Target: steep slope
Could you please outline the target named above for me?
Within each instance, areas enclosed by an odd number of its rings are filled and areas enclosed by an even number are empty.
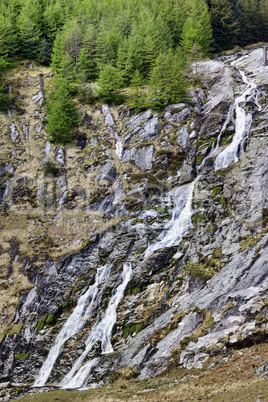
[[[126,107],[93,106],[79,105],[82,120],[77,132],[77,143],[63,148],[48,143],[44,127],[43,95],[39,85],[42,78],[46,93],[51,79],[50,71],[36,67],[20,66],[10,77],[10,91],[13,98],[12,110],[2,117],[1,156],[1,293],[2,305],[1,380],[40,386],[55,383],[65,387],[80,387],[90,383],[106,383],[111,373],[123,367],[131,367],[139,378],[153,376],[173,365],[200,368],[209,356],[224,353],[231,347],[238,348],[265,341],[267,332],[267,211],[267,80],[268,68],[262,66],[262,48],[218,60],[201,62],[196,67],[202,86],[192,93],[191,105],[180,104],[167,107],[163,113],[155,114],[149,110],[132,117]]]

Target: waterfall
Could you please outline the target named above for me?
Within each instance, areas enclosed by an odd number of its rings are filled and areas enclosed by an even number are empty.
[[[252,112],[246,112],[240,104],[251,101],[255,103],[259,111],[261,109],[257,101],[258,93],[256,84],[248,81],[244,73],[245,72],[240,71],[243,80],[248,86],[242,93],[242,94],[235,99],[235,109],[236,113],[235,126],[235,132],[231,143],[216,157],[214,166],[216,171],[217,170],[228,167],[232,163],[238,161],[239,156],[243,153],[245,148],[245,144],[248,139],[248,137],[252,121]],[[222,129],[217,142],[217,147],[220,140],[220,137],[223,131]]]
[[[184,186],[177,188],[171,195],[175,200],[175,205],[172,212],[172,217],[166,226],[164,231],[161,232],[156,242],[149,245],[145,251],[143,257],[145,258],[152,254],[155,251],[163,248],[168,247],[174,246],[179,244],[183,236],[191,226],[192,206],[192,201],[195,184],[197,180],[196,178],[193,182]]]
[[[56,361],[66,342],[69,338],[81,331],[90,315],[94,302],[100,300],[103,292],[98,289],[110,275],[111,265],[107,265],[99,268],[97,270],[95,282],[78,300],[77,305],[67,321],[63,326],[50,350],[48,355],[39,372],[36,380],[33,386],[41,386],[45,385]]]
[[[125,289],[132,275],[132,268],[130,263],[124,263],[123,267],[123,271],[119,278],[121,282],[112,296],[103,317],[100,321],[95,323],[85,343],[86,347],[84,351],[75,363],[70,371],[62,380],[60,384],[63,388],[79,388],[85,385],[87,381],[87,378],[91,370],[98,362],[98,358],[88,360],[84,365],[83,363],[97,341],[101,342],[101,346],[102,354],[105,354],[113,352],[111,341],[112,331],[117,319],[117,308],[124,295]]]
[[[218,149],[220,144],[220,140],[223,133],[226,129],[226,128],[230,121],[232,113],[233,113],[233,104],[229,109],[226,120],[225,120],[220,132],[220,134],[218,136],[216,145],[216,149]]]
[[[116,138],[116,145],[115,152],[119,159],[121,159],[122,155],[123,147],[121,139],[118,135],[117,132],[115,136]]]
[[[102,107],[102,113],[104,114],[105,118],[105,123],[109,126],[109,130],[114,136],[116,141],[115,148],[115,153],[118,157],[121,160],[123,148],[122,141],[118,134],[116,130],[116,125],[110,112],[109,106],[105,104],[103,104]]]

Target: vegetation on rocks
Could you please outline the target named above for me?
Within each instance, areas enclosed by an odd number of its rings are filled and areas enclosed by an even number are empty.
[[[264,400],[268,398],[267,381],[265,378],[260,379],[256,378],[255,371],[268,357],[267,350],[264,345],[255,345],[242,350],[232,350],[228,352],[227,356],[218,355],[210,357],[203,365],[200,369],[193,368],[189,370],[176,367],[171,368],[160,376],[154,378],[136,379],[136,374],[135,369],[123,368],[116,372],[116,377],[114,382],[110,385],[93,390],[85,390],[81,391],[69,390],[55,390],[50,392],[33,394],[28,396],[20,397],[22,401],[29,402],[49,402],[54,399],[55,400],[71,402],[80,400],[105,401],[110,399],[114,401],[131,400],[160,402],[168,398],[169,401],[176,402],[179,400],[184,401],[193,399],[198,400],[215,401],[219,402],[223,400],[230,402],[240,399],[245,400],[255,400],[257,394],[259,398]]]
[[[209,371],[206,359],[215,352],[227,355],[232,347],[264,340],[266,313],[263,291],[265,262],[265,216],[261,192],[264,188],[263,175],[265,138],[251,130],[248,147],[237,163],[215,175],[213,156],[197,171],[210,151],[224,121],[227,106],[225,101],[219,101],[215,115],[208,108],[220,98],[214,88],[218,83],[233,86],[229,96],[246,89],[235,66],[223,57],[219,60],[196,61],[200,86],[194,91],[188,89],[184,74],[188,50],[183,52],[176,45],[188,47],[192,34],[201,41],[198,47],[194,42],[188,61],[202,51],[207,54],[212,45],[211,31],[207,25],[206,34],[200,28],[208,23],[213,2],[187,0],[187,10],[174,9],[174,2],[132,2],[127,9],[124,2],[105,3],[111,15],[107,14],[102,2],[74,2],[61,13],[64,2],[43,2],[41,9],[35,0],[32,7],[41,15],[42,24],[30,17],[18,0],[17,15],[24,33],[27,20],[32,19],[33,43],[25,41],[24,48],[10,53],[9,59],[20,53],[31,55],[32,61],[14,60],[14,69],[4,75],[12,107],[9,112],[1,114],[0,198],[1,202],[0,230],[1,364],[2,382],[7,378],[13,383],[32,383],[64,324],[89,289],[98,289],[83,329],[67,340],[50,375],[49,383],[58,382],[84,350],[86,339],[96,322],[104,317],[111,299],[121,284],[125,264],[132,264],[133,272],[116,312],[116,323],[111,330],[112,354],[101,353],[101,342],[97,341],[90,355],[101,360],[88,376],[90,381],[106,383],[114,367],[118,369],[114,377],[114,389],[129,391],[128,384],[134,391],[122,396],[133,399],[139,387],[154,386],[154,379],[138,382],[132,378],[139,374],[144,377],[159,375],[179,364],[195,372],[200,365]],[[263,125],[266,108],[264,87],[257,98],[263,109],[252,114],[253,122]],[[187,224],[181,238],[175,240],[173,226],[182,212]],[[100,98],[112,104],[118,95],[130,99],[129,107],[97,103]],[[95,282],[98,269],[104,266],[112,271],[99,283]],[[234,55],[241,62],[248,63],[255,51],[241,52],[245,58]],[[35,64],[42,57],[44,65],[51,61],[56,75],[47,67]],[[53,21],[50,12],[57,3],[58,10]],[[188,15],[187,27],[179,15],[184,12]],[[195,7],[203,11],[199,19],[194,13]],[[134,3],[140,20],[132,15]],[[208,387],[207,391],[212,397],[218,395]],[[61,390],[55,398],[61,398],[66,394]],[[125,10],[124,21],[120,20],[121,10]],[[205,397],[198,386],[197,396]],[[90,7],[91,24],[86,23],[88,16]],[[96,6],[103,18],[94,12]],[[125,34],[118,34],[123,25]],[[182,379],[178,370],[175,379]],[[230,292],[238,297],[229,299]],[[118,24],[110,25],[115,17]],[[227,129],[233,124],[234,114]]]
[[[79,121],[77,109],[73,102],[72,103],[71,97],[68,91],[68,85],[66,80],[58,76],[54,82],[54,87],[50,93],[46,104],[47,118],[46,130],[50,135],[49,140],[56,144],[65,144],[72,141],[74,137],[74,129]]]

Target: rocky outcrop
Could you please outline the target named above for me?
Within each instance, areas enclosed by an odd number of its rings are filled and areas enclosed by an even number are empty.
[[[45,92],[50,79],[48,70],[18,68],[11,78],[14,104],[25,110],[23,115],[12,109],[11,116],[1,115],[3,130],[1,138],[3,151],[0,167],[0,199],[2,207],[0,245],[0,294],[3,301],[1,309],[1,382],[32,384],[57,336],[85,293],[95,282],[97,268],[109,265],[109,275],[100,287],[101,291],[91,307],[91,312],[82,329],[67,339],[49,374],[48,383],[59,383],[83,353],[90,330],[104,317],[112,295],[116,294],[124,264],[131,264],[132,275],[116,308],[116,325],[112,326],[111,341],[114,354],[102,354],[99,342],[95,343],[89,353],[89,362],[94,359],[86,381],[102,384],[107,382],[111,373],[127,366],[136,369],[139,378],[156,375],[175,365],[187,368],[200,367],[209,356],[226,353],[229,348],[239,348],[265,340],[267,321],[268,236],[267,231],[267,86],[263,78],[263,68],[259,63],[260,49],[240,55],[199,63],[197,69],[203,88],[193,93],[190,105],[180,104],[170,106],[160,115],[149,110],[131,117],[125,107],[93,106],[79,105],[82,119],[77,138],[84,137],[83,146],[72,144],[63,148],[50,146],[42,124],[45,112],[35,99],[38,77],[42,72]],[[233,97],[242,92],[246,87],[237,66],[258,85],[258,107],[246,101],[244,107],[252,111],[252,124],[244,152],[240,152],[239,160],[223,169],[215,170],[214,159],[232,140],[236,124]],[[250,70],[252,65],[259,66],[257,71]]]

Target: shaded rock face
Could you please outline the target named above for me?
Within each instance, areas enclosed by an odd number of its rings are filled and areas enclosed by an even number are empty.
[[[39,74],[43,74],[44,91],[50,79],[49,71],[21,68],[10,78],[13,90],[25,96],[24,114],[1,115],[2,125],[1,145],[3,152],[0,163],[0,200],[3,213],[0,219],[0,294],[3,301],[0,311],[1,316],[0,377],[2,382],[33,383],[59,333],[85,293],[96,282],[96,270],[109,264],[109,274],[100,285],[83,328],[66,340],[48,376],[48,383],[59,383],[66,376],[85,349],[86,340],[95,324],[103,318],[109,302],[122,282],[121,275],[125,263],[132,265],[132,276],[124,290],[124,296],[116,308],[116,323],[111,330],[110,339],[114,354],[102,354],[99,341],[90,349],[88,361],[93,362],[85,382],[107,383],[110,373],[126,366],[138,369],[140,378],[157,375],[171,366],[200,367],[209,356],[265,340],[267,321],[268,236],[267,232],[268,190],[267,159],[267,83],[263,82],[263,68],[259,62],[260,52],[257,48],[242,59],[234,55],[231,61],[225,59],[199,63],[197,70],[204,89],[194,92],[190,106],[182,104],[169,106],[160,116],[150,110],[132,116],[124,106],[113,108],[103,104],[103,108],[81,106],[85,117],[80,126],[77,146],[63,148],[50,146],[42,124],[44,113],[36,93]],[[252,123],[247,144],[238,161],[219,171],[214,170],[214,159],[232,140],[236,122],[233,100],[234,94],[240,94],[246,87],[238,69],[244,70],[258,86],[258,106],[244,104],[252,113]],[[178,221],[185,226],[180,241],[174,242],[167,237],[179,229]],[[195,180],[191,194],[184,191]],[[268,370],[265,365],[257,374],[261,375]],[[26,83],[21,87],[22,76]]]

